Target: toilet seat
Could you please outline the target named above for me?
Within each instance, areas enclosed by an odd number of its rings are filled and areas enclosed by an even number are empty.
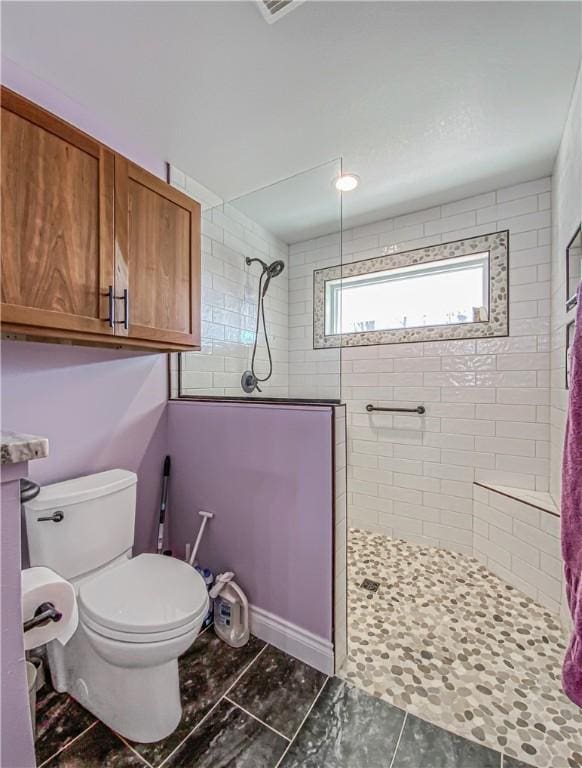
[[[100,635],[125,642],[143,643],[161,641],[177,637],[190,631],[197,625],[208,610],[208,595],[205,582],[196,570],[184,562],[170,557],[152,554],[142,554],[116,567],[105,570],[81,585],[78,598],[80,616],[83,624]]]
[[[161,631],[150,633],[139,632],[139,633],[115,630],[109,627],[102,626],[97,622],[92,620],[89,616],[81,614],[82,625],[97,634],[107,639],[119,641],[125,643],[140,644],[161,642],[178,638],[189,633],[200,625],[201,619],[197,618],[185,625],[165,631]],[[204,617],[208,609],[208,604],[202,613]]]

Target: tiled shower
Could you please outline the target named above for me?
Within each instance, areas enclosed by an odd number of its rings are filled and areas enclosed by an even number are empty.
[[[565,274],[564,250],[576,224],[574,167],[580,168],[579,112],[574,101],[553,175],[514,184],[395,217],[341,227],[350,217],[349,196],[321,188],[330,210],[329,232],[309,231],[309,221],[295,228],[308,236],[292,237],[281,229],[271,233],[266,223],[276,226],[276,187],[205,211],[203,227],[203,351],[182,355],[180,376],[174,359],[173,392],[181,378],[181,396],[241,398],[240,376],[247,366],[254,330],[258,280],[243,258],[283,259],[287,267],[265,303],[276,371],[259,399],[330,403],[335,406],[334,637],[337,673],[368,691],[410,711],[425,696],[432,721],[535,766],[578,765],[580,716],[560,692],[559,667],[569,625],[563,590],[559,535],[559,475],[567,393],[565,386],[566,327],[571,318],[564,310]],[[358,262],[504,231],[509,234],[508,336],[314,348],[314,271]],[[448,685],[472,701],[456,714],[433,690]],[[545,704],[527,692],[536,667],[544,667]],[[448,663],[420,642],[434,630],[432,645],[441,643],[451,657]],[[366,411],[367,407],[425,408],[425,414]],[[511,707],[522,695],[528,698],[528,717]],[[438,634],[456,610],[457,630]],[[293,202],[295,179],[279,198]],[[472,634],[474,625],[490,624],[490,632]],[[427,613],[422,628],[410,610]],[[460,661],[463,646],[476,663]],[[521,682],[509,671],[523,665]],[[423,584],[429,594],[420,596],[414,583]],[[541,728],[547,718],[556,718],[553,728]],[[528,645],[541,655],[533,664]],[[366,591],[364,581],[375,583],[375,591]],[[393,638],[395,616],[401,631]],[[552,649],[538,647],[548,637]],[[325,170],[332,179],[333,163]]]
[[[288,267],[274,287],[271,305],[267,296],[267,314],[274,350],[275,373],[263,396],[296,399],[332,399],[347,404],[350,524],[417,543],[446,547],[473,554],[472,510],[474,481],[548,493],[550,480],[550,352],[551,178],[544,178],[471,198],[286,246],[251,222],[243,228],[244,215],[233,206],[209,210],[204,221],[203,292],[205,311],[203,352],[182,354],[182,394],[193,396],[243,396],[240,383],[254,331],[256,277],[239,267],[245,255],[284,258]],[[313,270],[505,229],[510,230],[509,337],[364,346],[336,349],[313,349]],[[366,413],[368,404],[426,407],[425,416]]]

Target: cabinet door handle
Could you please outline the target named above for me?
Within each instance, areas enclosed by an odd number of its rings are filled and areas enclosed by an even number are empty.
[[[119,324],[123,324],[125,330],[128,330],[129,326],[129,302],[128,289],[123,289],[123,295],[115,297],[119,300],[123,300],[124,306],[124,319],[115,321],[115,322]]]
[[[108,316],[106,321],[112,329],[114,327],[115,321],[114,315],[115,313],[114,298],[113,285],[109,285],[107,293],[108,301]]]
[[[125,330],[129,330],[129,298],[128,289],[124,289],[123,295],[124,305],[124,326]]]

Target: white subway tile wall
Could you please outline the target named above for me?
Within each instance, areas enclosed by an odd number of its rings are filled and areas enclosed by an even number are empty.
[[[580,223],[582,214],[582,69],[579,75],[552,178],[552,203],[554,210],[552,239],[553,247],[551,270],[552,291],[551,300],[551,328],[550,359],[551,403],[550,412],[551,434],[551,472],[550,489],[555,501],[559,502],[561,487],[561,459],[564,436],[568,395],[565,385],[566,324],[575,316],[575,309],[566,314],[565,304],[566,296],[566,248]]]
[[[342,260],[340,244],[341,240],[340,234],[336,233],[289,246],[289,376],[288,381],[290,397],[321,399],[338,399],[340,395],[340,365],[341,353],[340,349],[313,349],[313,271],[324,267],[338,265]]]
[[[353,229],[342,233],[342,256],[344,263],[399,250],[406,250],[504,229],[510,230],[510,336],[506,338],[426,342],[341,349],[341,397],[347,407],[348,445],[348,524],[423,544],[446,547],[473,554],[472,482],[476,480],[547,492],[550,470],[549,404],[550,264],[550,178],[546,178]],[[340,368],[339,350],[313,350],[313,270],[339,263],[339,234],[289,246],[289,396],[296,397],[333,396]],[[376,405],[406,407],[423,403],[427,415],[367,414],[364,407],[369,401]]]
[[[183,355],[183,393],[197,395],[241,395],[240,375],[249,364],[254,331],[258,272],[244,264],[245,255],[285,260],[288,268],[270,287],[266,307],[276,372],[263,393],[267,396],[316,399],[341,397],[347,407],[348,524],[416,542],[473,553],[477,534],[488,541],[489,552],[494,552],[495,540],[484,536],[484,522],[473,516],[472,482],[480,481],[551,493],[557,503],[567,395],[564,385],[565,325],[572,318],[565,313],[565,248],[580,221],[581,201],[580,76],[552,179],[544,178],[360,227],[287,246],[231,206],[218,206],[203,213],[203,350]],[[506,228],[510,230],[510,337],[504,338],[417,343],[321,350],[313,350],[313,269],[490,232]],[[367,402],[389,406],[426,405],[426,415],[367,414],[364,408]],[[547,569],[555,565],[546,551],[543,559]],[[261,343],[259,364],[264,371],[265,353]],[[526,566],[528,548],[519,544]]]
[[[246,266],[245,257],[257,257],[267,262],[280,258],[287,264],[287,245],[228,203],[204,211],[202,216],[202,348],[200,352],[182,353],[182,395],[203,396],[244,396],[240,383],[242,374],[250,365],[255,329],[260,265]],[[262,393],[254,391],[253,396],[288,397],[288,339],[289,335],[288,294],[289,272],[286,268],[281,275],[271,281],[265,302],[265,310],[274,368],[273,377],[261,387]],[[268,367],[266,349],[261,329],[255,367],[260,377],[264,375]],[[174,185],[186,192],[192,187],[188,176],[175,174],[173,180]],[[172,366],[175,371],[177,356],[173,356]],[[173,394],[177,394],[175,390],[176,377],[173,375]]]

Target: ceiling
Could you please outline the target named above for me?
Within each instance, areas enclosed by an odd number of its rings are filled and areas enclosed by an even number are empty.
[[[580,59],[580,4],[572,2],[307,2],[271,26],[267,25],[255,2],[2,2],[2,54],[64,92],[125,138],[134,136],[149,151],[181,169],[227,200],[342,156],[345,169],[361,175],[361,186],[343,201],[347,225],[365,222],[551,172]],[[321,192],[303,193],[303,211],[299,217],[284,194],[277,206],[276,187],[261,221],[288,243],[333,229],[329,200]]]

